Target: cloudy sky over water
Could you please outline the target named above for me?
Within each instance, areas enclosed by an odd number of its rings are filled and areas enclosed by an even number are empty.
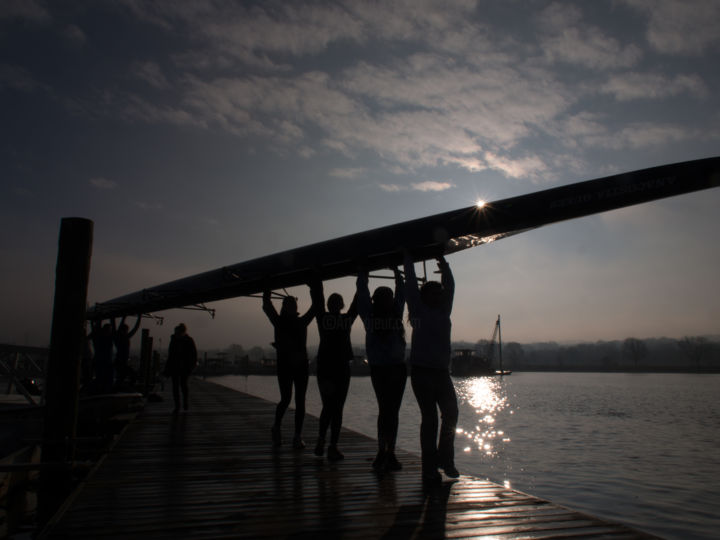
[[[5,0],[0,5],[0,277],[2,300],[0,342],[46,346],[48,339],[60,218],[79,215],[95,222],[89,303],[99,302],[195,273],[354,232],[467,206],[479,198],[494,200],[620,172],[720,154],[720,1],[612,0],[591,2],[430,0],[308,2],[88,0],[76,1]],[[720,334],[720,215],[720,188],[545,227],[449,257],[458,285],[453,321],[455,340],[489,338],[496,315],[503,314],[503,339],[524,342]],[[146,322],[165,345],[174,323],[185,321],[201,347],[268,345],[272,332],[256,298],[216,302],[217,316],[181,310],[166,311],[163,327]],[[350,297],[355,283],[348,277],[325,285]],[[308,306],[306,289],[291,290]],[[358,323],[353,340],[363,342]]]

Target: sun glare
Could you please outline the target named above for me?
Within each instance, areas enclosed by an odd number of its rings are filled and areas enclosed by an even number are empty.
[[[469,445],[465,447],[465,452],[478,451],[489,456],[496,456],[501,450],[502,445],[510,443],[510,437],[506,436],[505,432],[496,426],[497,416],[501,411],[509,406],[508,399],[501,381],[494,377],[477,377],[462,380],[462,382],[455,387],[460,401],[469,405],[475,409],[475,418],[476,424],[473,428],[465,429],[460,426],[457,430],[458,434],[466,439]]]
[[[483,199],[478,199],[475,204],[478,209],[482,209],[486,205],[486,201],[482,200]]]

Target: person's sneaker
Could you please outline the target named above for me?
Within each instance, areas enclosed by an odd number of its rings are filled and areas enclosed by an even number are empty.
[[[389,452],[386,459],[387,467],[390,471],[398,471],[402,469],[402,464],[398,460],[394,453],[395,452]]]
[[[451,478],[458,478],[460,475],[459,471],[458,471],[454,465],[455,464],[449,463],[451,464],[443,464],[439,467],[444,471],[445,475]]]
[[[327,459],[331,461],[336,461],[344,459],[344,455],[340,452],[336,446],[332,445],[328,447],[327,454]]]
[[[281,446],[282,442],[280,427],[278,426],[273,426],[271,429],[271,434],[272,438],[273,446],[277,447]]]
[[[314,451],[314,454],[319,457],[323,456],[324,452],[325,440],[324,438],[318,438],[317,441]],[[329,455],[329,450],[328,453]]]
[[[374,460],[372,464],[373,469],[377,472],[383,472],[387,467],[387,456],[385,451],[379,451]]]
[[[305,448],[305,444],[304,442],[299,435],[295,435],[293,439],[293,448],[296,450],[300,450]]]

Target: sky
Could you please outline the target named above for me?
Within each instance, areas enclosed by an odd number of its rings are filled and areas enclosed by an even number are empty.
[[[469,206],[479,198],[490,201],[631,170],[720,155],[720,2],[713,0],[482,1],[448,0],[294,2],[96,0],[78,1],[4,0],[0,5],[0,342],[45,347],[49,342],[59,227],[63,217],[85,217],[95,224],[88,303],[101,302],[182,277],[355,232]],[[453,315],[453,340],[490,339],[497,314],[502,315],[504,342],[588,341],[720,334],[720,217],[718,188],[548,226],[449,256],[457,286]],[[172,309],[142,323],[164,348],[176,323],[185,322],[201,350],[234,344],[268,347],[273,333],[257,298],[240,298],[209,304],[216,314]],[[326,293],[341,292],[348,304],[354,290],[353,276],[325,283]],[[310,306],[306,287],[288,291],[298,297],[301,310]],[[363,344],[361,324],[353,328],[353,343]],[[316,328],[310,329],[308,343],[317,343]]]

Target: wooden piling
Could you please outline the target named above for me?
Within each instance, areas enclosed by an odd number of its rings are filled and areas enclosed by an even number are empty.
[[[72,459],[72,443],[76,433],[80,368],[85,336],[86,305],[93,235],[93,222],[83,218],[64,218],[61,222],[56,270],[55,291],[49,355],[46,370],[42,461],[47,463],[62,464]],[[41,523],[47,522],[71,489],[71,470],[67,467],[43,469],[40,478],[40,489],[38,503],[38,518]]]

